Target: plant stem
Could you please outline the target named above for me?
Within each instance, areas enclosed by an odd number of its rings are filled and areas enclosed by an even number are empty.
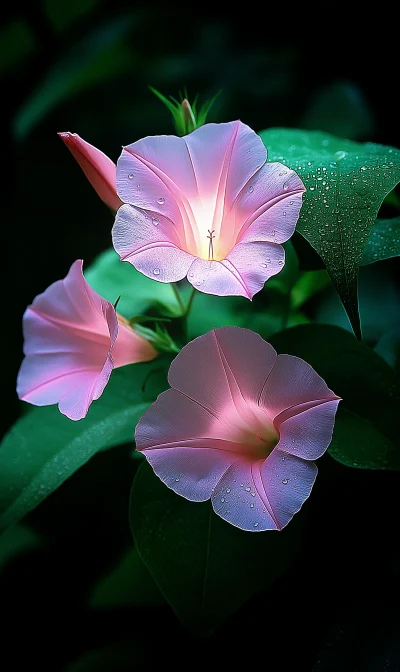
[[[178,288],[176,284],[172,282],[171,285],[172,288],[176,297],[177,301],[182,312],[182,315],[185,315],[186,312],[184,304],[183,304],[181,296]]]

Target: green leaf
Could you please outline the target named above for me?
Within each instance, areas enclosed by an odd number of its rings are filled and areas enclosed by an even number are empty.
[[[144,462],[137,473],[132,487],[130,507],[131,528],[137,548],[163,594],[183,624],[191,630],[205,634],[215,630],[227,617],[233,613],[253,594],[269,585],[286,570],[293,558],[299,539],[299,523],[302,519],[301,514],[282,531],[252,533],[240,530],[224,521],[213,512],[210,502],[195,503],[178,496],[158,479],[148,464]]]
[[[332,390],[343,399],[340,404],[340,409],[348,411],[363,420],[364,424],[357,422],[352,416],[347,421],[354,434],[347,437],[345,442],[341,444],[345,431],[339,427],[338,441],[333,446],[332,453],[334,457],[341,454],[343,462],[348,452],[348,461],[367,468],[400,469],[400,435],[398,429],[398,412],[400,397],[400,381],[394,370],[373,350],[365,344],[358,342],[350,332],[335,326],[309,324],[297,326],[272,336],[270,340],[279,353],[287,353],[303,358],[322,376]],[[367,435],[365,420],[372,426],[370,450],[364,444],[364,439]],[[379,434],[384,437],[379,445]]]
[[[96,608],[105,608],[126,605],[157,605],[164,604],[165,601],[146,566],[138,553],[137,549],[133,547],[124,556],[118,565],[96,585],[89,599],[89,606]]]
[[[362,259],[361,265],[367,265],[379,261],[398,256],[400,255],[400,216],[392,219],[378,219],[367,242]]]
[[[114,446],[133,441],[135,425],[150,403],[167,386],[166,373],[167,357],[150,363],[130,365],[114,371],[102,396],[92,404],[86,417],[76,423],[60,413],[57,406],[37,407],[25,414],[11,429],[0,444],[0,531],[19,520],[48,496],[97,452]]]
[[[317,271],[303,272],[293,287],[291,295],[291,302],[292,308],[297,309],[305,303],[318,292],[321,291],[330,285],[330,280],[326,270],[315,270]]]
[[[104,298],[113,303],[120,297],[118,304],[118,312],[128,319],[146,312],[151,307],[156,308],[165,316],[179,316],[182,312],[171,284],[158,282],[147,277],[138,271],[129,262],[121,262],[117,253],[112,248],[99,255],[96,259],[85,271],[85,277],[88,283]]]
[[[339,407],[335,423],[333,438],[328,450],[331,456],[339,462],[347,466],[358,468],[381,470],[392,469],[400,470],[400,450],[395,448],[389,439],[372,424],[368,420]]]
[[[358,143],[335,137],[327,133],[289,129],[270,129],[259,133],[267,147],[269,161],[279,161],[298,172],[307,189],[297,228],[320,255],[340,296],[357,338],[361,338],[357,291],[357,276],[363,253],[383,199],[400,180],[400,150],[371,143]]]

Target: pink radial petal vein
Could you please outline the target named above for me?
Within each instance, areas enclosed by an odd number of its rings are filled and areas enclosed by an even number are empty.
[[[171,388],[161,394],[139,421],[135,434],[137,449],[143,453],[158,477],[173,491],[191,501],[204,501],[210,499],[215,513],[235,526],[247,531],[279,530],[285,527],[310,494],[318,470],[312,461],[325,453],[332,438],[335,416],[339,399],[306,361],[287,355],[278,355],[273,347],[252,331],[236,327],[223,327],[196,338],[182,349],[171,365],[168,378]]]
[[[129,262],[147,276],[163,282],[178,280],[186,276],[199,291],[221,295],[242,295],[249,299],[262,288],[267,279],[282,270],[284,263],[284,251],[281,245],[293,234],[298,219],[305,187],[296,173],[280,163],[266,163],[267,153],[261,138],[241,121],[219,124],[206,124],[185,137],[165,136],[147,137],[125,147],[117,164],[117,193],[126,205],[118,211],[113,229],[113,244],[121,259]]]
[[[152,345],[132,330],[117,314],[113,305],[101,297],[91,288],[83,277],[81,260],[77,260],[72,265],[66,277],[54,283],[34,299],[33,304],[26,309],[23,319],[24,343],[24,358],[17,378],[17,392],[20,399],[38,406],[43,406],[58,403],[60,411],[72,420],[79,420],[85,416],[92,401],[100,397],[108,381],[113,368],[140,361],[152,360],[157,354]]]

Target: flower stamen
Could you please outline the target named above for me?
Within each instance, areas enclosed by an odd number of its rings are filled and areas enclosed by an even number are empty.
[[[208,230],[208,234],[210,234],[206,237],[209,239],[209,243],[208,258],[209,261],[214,260],[213,241],[214,236],[215,238],[215,230]]]

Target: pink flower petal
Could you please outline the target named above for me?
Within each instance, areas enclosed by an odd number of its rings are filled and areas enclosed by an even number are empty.
[[[280,163],[265,163],[259,170],[247,186],[240,194],[235,204],[235,235],[237,235],[237,242],[252,242],[267,241],[275,243],[283,243],[292,236],[298,219],[305,187],[297,174]]]
[[[152,220],[164,221],[164,227],[158,228],[159,246],[166,239],[172,242],[185,252],[208,261],[208,256],[218,259],[223,259],[235,243],[233,220],[231,214],[226,221],[224,213],[229,211],[243,186],[265,161],[266,151],[261,139],[248,127],[238,121],[225,124],[207,124],[185,137],[163,136],[149,137],[125,147],[117,165],[117,191],[123,201],[147,213]],[[133,264],[130,253],[134,251],[137,240],[130,235],[129,228],[137,229],[137,220],[131,211],[131,219],[125,217],[125,225],[117,221],[114,239],[117,251]],[[146,227],[142,231],[141,242],[144,246],[157,242],[153,231]],[[215,248],[209,256],[209,232],[213,230]],[[238,285],[234,283],[233,292],[225,289],[225,293],[237,293]],[[151,263],[151,252],[146,266]]]
[[[301,405],[289,410],[293,413],[294,410],[300,411],[278,424],[280,438],[277,449],[281,450],[306,460],[314,460],[322,456],[330,444],[332,439],[335,417],[339,401],[339,399],[321,402],[320,404],[303,411],[299,410]]]
[[[212,505],[217,514],[235,526],[248,531],[280,530],[287,524],[309,496],[317,474],[317,467],[313,464],[275,449],[267,459],[254,462],[239,459],[226,471],[214,490],[212,497]]]
[[[254,472],[259,473],[259,467],[258,462],[255,463],[244,459],[237,461],[225,472],[215,488],[211,498],[213,509],[220,517],[238,528],[254,532],[277,529],[278,525],[263,488],[258,485],[259,478],[255,481]]]
[[[195,288],[204,293],[221,296],[238,295],[251,299],[257,292],[261,290],[267,280],[281,271],[284,265],[285,253],[282,246],[265,242],[258,243],[238,244],[232,249],[225,260],[219,262],[215,261],[208,261],[197,258],[190,267],[188,275],[188,280]]]
[[[213,490],[224,473],[237,458],[233,453],[206,447],[199,448],[185,447],[161,449],[143,451],[157,476],[173,491],[191,501],[205,501],[210,499]]]
[[[92,145],[86,142],[77,134],[65,132],[58,134],[75,158],[88,179],[103,202],[115,211],[120,207],[121,202],[116,193],[116,167],[112,160],[99,150]]]
[[[91,402],[101,395],[114,367],[114,346],[117,365],[150,359],[157,355],[153,347],[127,327],[122,329],[120,338],[116,313],[113,305],[99,296],[86,282],[82,273],[82,260],[74,263],[65,279],[55,282],[42,294],[36,297],[32,305],[27,308],[23,320],[25,356],[18,375],[17,390],[19,398],[39,406],[59,403],[59,410],[73,420],[78,420],[85,416]]]
[[[139,451],[154,449],[160,450],[166,448],[177,447],[218,447],[223,450],[234,451],[235,447],[231,443],[232,428],[228,421],[209,410],[197,400],[174,389],[170,389],[160,395],[154,404],[144,413],[136,427],[135,440]],[[227,444],[223,444],[225,440]]]
[[[255,478],[258,489],[262,492],[261,485],[268,498],[268,501],[279,529],[283,528],[292,518],[295,513],[299,511],[302,505],[309,496],[317,475],[318,470],[315,464],[282,452],[276,448],[259,468],[259,473]]]
[[[174,491],[192,501],[204,501],[210,497],[215,512],[230,523],[244,530],[256,531],[282,529],[300,508],[309,495],[317,473],[315,465],[307,460],[319,457],[326,449],[331,439],[338,399],[309,365],[298,358],[287,355],[277,356],[274,349],[256,334],[236,327],[224,327],[199,337],[183,348],[170,367],[169,382],[172,387],[161,395],[139,421],[136,431],[137,448],[144,453],[157,475]]]
[[[184,347],[171,364],[168,377],[169,385],[191,397],[217,414],[236,393],[231,376],[235,381],[241,395],[247,400],[257,404],[261,392],[277,358],[274,348],[253,331],[237,327],[222,327],[197,338]],[[194,385],[192,371],[196,369],[196,381]]]
[[[334,399],[338,399],[327,386],[325,382],[308,363],[301,359],[290,355],[278,355],[276,363],[269,377],[261,396],[260,403],[272,417],[278,416],[282,411],[308,402]]]
[[[283,269],[285,261],[285,252],[282,246],[267,242],[248,242],[237,244],[228,255],[226,259],[221,263],[235,269],[240,276],[247,290],[248,298],[252,298],[254,294],[261,290],[268,279],[277,274]]]
[[[124,205],[118,210],[112,233],[114,247],[122,261],[129,261],[138,270],[148,277],[163,282],[175,282],[185,277],[193,261],[193,257],[177,247],[177,238],[175,229],[171,224],[167,225],[165,217],[157,213],[151,216],[135,207]]]

